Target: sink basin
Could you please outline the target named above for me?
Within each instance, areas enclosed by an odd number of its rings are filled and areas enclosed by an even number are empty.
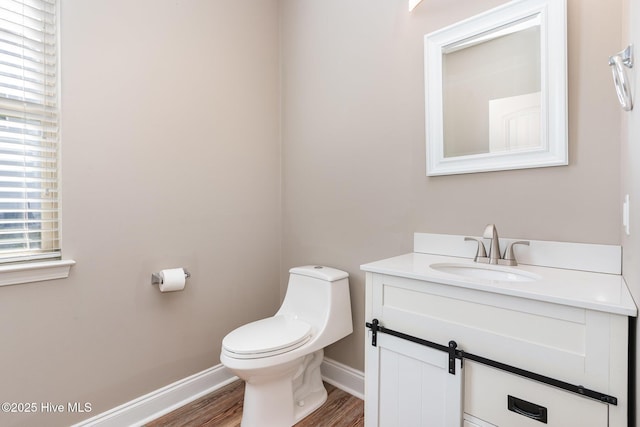
[[[529,282],[539,280],[541,277],[533,273],[527,272],[512,268],[492,265],[453,263],[437,263],[429,265],[431,268],[438,271],[458,276],[487,280],[514,282]]]

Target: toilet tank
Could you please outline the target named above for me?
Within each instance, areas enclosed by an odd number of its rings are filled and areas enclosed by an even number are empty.
[[[292,315],[296,316],[300,319],[311,324],[316,336],[323,341],[332,342],[350,334],[353,330],[349,288],[348,273],[334,268],[323,266],[304,266],[290,269],[290,275],[285,298],[277,314]]]

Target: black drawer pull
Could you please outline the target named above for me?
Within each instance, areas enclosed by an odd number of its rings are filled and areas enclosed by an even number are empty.
[[[518,414],[532,419],[547,424],[547,408],[515,397],[508,394],[508,410],[514,412]]]

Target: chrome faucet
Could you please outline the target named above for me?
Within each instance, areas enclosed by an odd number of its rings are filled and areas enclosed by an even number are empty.
[[[498,264],[501,258],[499,243],[499,239],[497,229],[494,224],[490,224],[486,226],[483,234],[483,238],[491,239],[490,244],[488,255],[487,260],[488,261],[480,260],[477,262],[487,262],[490,264]]]
[[[513,246],[517,244],[521,244],[529,246],[530,242],[528,241],[514,241],[509,243],[506,250],[503,258],[501,254],[497,229],[494,224],[488,224],[485,228],[483,235],[483,238],[491,239],[489,249],[488,255],[481,239],[470,237],[465,237],[464,241],[477,241],[478,245],[478,249],[473,261],[480,263],[505,265],[514,266],[518,266],[514,253]]]

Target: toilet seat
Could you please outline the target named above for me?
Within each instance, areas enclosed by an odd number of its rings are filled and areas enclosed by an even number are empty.
[[[229,333],[223,340],[222,345],[228,356],[240,359],[252,359],[272,356],[290,351],[301,346],[309,340],[311,335],[311,325],[305,322],[287,316],[280,315],[256,321],[242,326]]]

